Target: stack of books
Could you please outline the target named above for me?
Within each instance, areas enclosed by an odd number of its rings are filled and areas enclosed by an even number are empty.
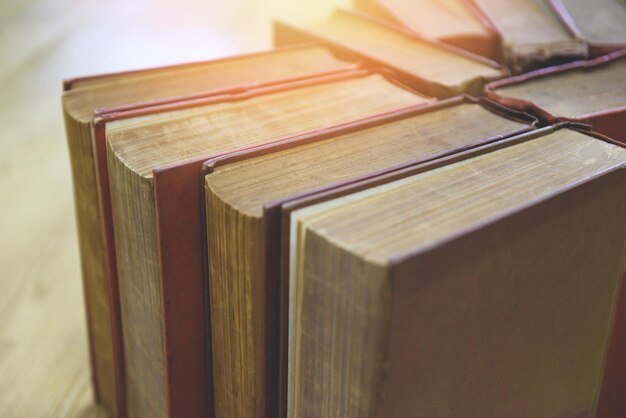
[[[626,272],[626,4],[619,0],[360,0],[355,11],[338,10],[325,21],[306,27],[278,21],[274,28],[275,50],[218,60],[73,79],[64,82],[63,105],[73,177],[95,396],[113,418],[476,417],[626,417]]]

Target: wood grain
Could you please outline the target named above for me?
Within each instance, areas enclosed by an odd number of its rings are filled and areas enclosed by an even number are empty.
[[[15,418],[62,417],[79,418],[102,418],[106,416],[93,402],[82,294],[69,165],[60,101],[62,79],[70,77],[214,58],[265,49],[271,47],[270,16],[287,5],[287,1],[272,1],[270,7],[261,7],[258,1],[248,0],[226,7],[215,1],[112,1],[104,3],[91,0],[77,3],[69,0],[3,0],[0,4],[0,124],[2,131],[0,141],[0,256],[0,416]],[[240,13],[248,4],[255,13]]]

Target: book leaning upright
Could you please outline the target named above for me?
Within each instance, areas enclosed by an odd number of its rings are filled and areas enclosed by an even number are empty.
[[[286,324],[283,320],[287,308],[286,289],[279,280],[279,249],[281,244],[280,205],[291,198],[311,193],[365,176],[371,176],[443,157],[534,129],[535,120],[525,114],[504,109],[487,100],[468,97],[456,97],[367,119],[360,122],[293,138],[277,146],[245,150],[209,160],[205,163],[206,215],[211,321],[215,375],[215,403],[218,416],[256,417],[284,416],[286,407],[286,369],[287,365]]]
[[[289,244],[283,256],[290,285],[289,416],[395,417],[418,416],[508,417],[513,416],[586,416],[615,417],[623,415],[625,376],[613,373],[623,362],[623,332],[626,295],[623,279],[626,265],[626,149],[607,138],[559,125],[508,139],[495,146],[356,184],[321,200],[312,195],[291,203]]]

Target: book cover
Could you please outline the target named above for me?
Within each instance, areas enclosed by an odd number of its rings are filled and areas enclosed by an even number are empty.
[[[626,143],[626,51],[622,50],[587,61],[580,61],[547,68],[491,83],[485,87],[485,95],[495,101],[505,106],[535,114],[545,123],[552,124],[562,121],[573,121],[592,125],[595,131],[619,141]]]

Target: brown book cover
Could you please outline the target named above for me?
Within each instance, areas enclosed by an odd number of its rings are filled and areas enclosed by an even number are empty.
[[[452,116],[454,111],[464,106],[477,106],[487,113],[492,113],[498,118],[511,121],[506,129],[490,133],[494,136],[475,138],[469,132],[465,141],[459,139],[460,144],[456,146],[451,144],[438,152],[433,151],[419,157],[411,155],[420,155],[420,149],[416,144],[413,154],[404,152],[404,163],[381,168],[379,163],[373,164],[364,171],[369,173],[364,177],[374,177],[382,173],[392,171],[459,152],[468,148],[500,140],[533,129],[536,121],[528,115],[507,110],[486,99],[477,99],[465,96],[448,99],[424,106],[373,119],[366,123],[351,124],[324,132],[294,138],[279,144],[233,153],[207,161],[204,166],[208,186],[209,178],[222,168],[239,174],[241,165],[245,166],[244,177],[248,177],[247,171],[258,172],[259,178],[264,176],[254,164],[255,158],[274,155],[276,159],[281,151],[289,153],[291,148],[295,146],[304,147],[313,141],[317,142],[315,149],[331,156],[331,152],[322,141],[332,142],[335,137],[338,141],[354,132],[355,137],[365,129],[382,127],[386,124],[415,118],[416,124],[407,134],[413,133],[418,142],[422,134],[426,139],[440,131],[432,132],[433,124],[440,126],[441,119],[451,123],[456,120],[462,120],[463,116]],[[278,345],[279,335],[285,333],[286,325],[278,311],[285,312],[286,289],[278,285],[279,268],[280,206],[284,201],[293,198],[292,191],[281,190],[283,197],[257,203],[263,206],[261,219],[264,242],[246,242],[253,248],[262,248],[261,253],[265,260],[258,260],[250,255],[242,256],[246,261],[237,267],[244,270],[248,264],[254,266],[263,265],[264,272],[263,277],[249,277],[250,282],[260,283],[261,298],[267,308],[264,323],[266,363],[268,378],[265,391],[268,399],[273,399],[266,416],[276,416],[275,403],[280,396],[279,406],[280,416],[285,416],[286,368],[286,348],[284,344]],[[293,180],[293,190],[301,189],[298,195],[315,193],[320,187],[304,186],[297,180],[301,176],[308,178],[308,174],[299,169],[293,174],[288,175],[286,167],[279,175]],[[235,255],[225,255],[223,244],[214,242],[215,234],[209,224],[209,234],[208,239],[210,272],[213,268],[212,250],[219,248],[222,256],[230,258]],[[348,180],[341,181],[336,180],[324,185],[321,189],[329,189]],[[207,217],[212,217],[211,207],[220,205],[211,203],[207,210]],[[361,154],[353,153],[347,160],[360,158]],[[222,191],[213,192],[222,199],[226,196]],[[231,283],[235,283],[234,279],[226,277],[219,277]],[[305,156],[301,153],[302,159],[306,161],[312,160],[311,156]],[[268,185],[256,182],[256,187],[263,188]],[[248,181],[239,185],[243,189],[247,189]],[[282,167],[285,162],[277,160],[274,163]],[[466,123],[481,123],[470,118]],[[422,116],[430,119],[417,123]],[[275,388],[280,384],[279,394],[275,393]],[[449,136],[453,135],[454,129],[451,125]],[[342,178],[342,175],[334,176],[330,174],[330,178]],[[227,299],[236,297],[233,295],[223,295]],[[256,311],[255,305],[245,309]],[[307,192],[301,191],[309,187]],[[260,199],[255,196],[255,202]],[[369,158],[363,154],[362,158]],[[211,286],[218,286],[212,282]],[[232,351],[224,347],[227,352]],[[240,304],[244,302],[232,302]],[[257,326],[261,327],[260,321]]]
[[[166,390],[167,407],[166,416],[175,417],[201,417],[212,414],[212,383],[209,354],[206,342],[209,330],[205,320],[204,263],[200,190],[200,169],[202,162],[215,155],[204,155],[189,160],[155,169],[153,174],[154,200],[158,245],[162,313],[164,326],[164,352],[167,363],[164,367],[167,375]],[[107,159],[107,124],[115,121],[214,104],[238,101],[275,93],[324,84],[368,77],[373,74],[366,70],[354,70],[334,73],[243,91],[128,110],[107,109],[105,113],[97,115],[94,121],[94,142],[102,218],[102,226],[106,248],[108,281],[111,287],[111,305],[120,309],[120,286],[117,275],[117,265],[113,224],[113,209],[111,199],[110,169]],[[416,100],[428,102],[434,100],[412,93]],[[408,90],[394,81],[386,79],[401,89]],[[122,333],[122,327],[115,332]]]
[[[425,248],[417,252],[410,252],[392,259],[389,271],[400,274],[435,276],[463,264],[449,262],[453,253],[454,260],[469,264],[484,251],[477,242],[486,243],[495,251],[511,242],[509,230],[520,239],[548,214],[555,219],[568,217],[577,224],[580,220],[566,214],[576,210],[582,201],[593,203],[597,199],[604,199],[608,196],[599,190],[610,190],[608,200],[597,204],[593,210],[603,212],[607,207],[606,202],[611,202],[610,207],[622,212],[625,202],[621,193],[624,183],[624,164],[611,170],[605,171],[533,202],[519,207]],[[609,284],[604,296],[608,298],[607,309],[603,309],[602,324],[592,327],[603,332],[598,351],[588,352],[595,358],[594,365],[599,371],[599,380],[589,379],[594,394],[578,392],[591,402],[582,410],[571,410],[571,416],[594,416],[605,418],[621,416],[626,408],[623,393],[626,386],[626,364],[622,354],[626,348],[623,329],[626,316],[625,263],[623,251],[616,248],[593,253],[594,261],[586,264],[587,279],[590,272],[602,269],[604,278],[613,277],[612,271],[618,267],[619,273]],[[281,241],[280,267],[282,288],[289,286],[290,264],[290,237],[292,214],[299,210],[426,172],[549,135],[561,129],[573,130],[608,143],[624,147],[620,143],[589,130],[590,126],[564,121],[556,125],[442,159],[374,177],[354,181],[282,202],[279,209]],[[415,411],[415,402],[407,382],[416,383],[416,370],[412,365],[417,351],[409,346],[419,338],[419,330],[413,329],[407,319],[415,318],[411,310],[416,306],[415,293],[424,287],[415,281],[407,287],[395,282],[391,296],[394,304],[389,320],[390,333],[386,343],[381,387],[376,386],[376,399],[372,401],[378,414],[383,413],[390,416],[406,416],[406,410]],[[612,239],[623,242],[622,232],[615,229],[616,223],[603,216],[597,224]],[[578,250],[587,254],[586,240],[578,240]],[[498,399],[487,399],[473,405],[480,411],[480,405],[491,404]],[[577,396],[569,397],[573,408],[580,407]],[[545,402],[567,409],[567,405],[551,402],[545,397]],[[533,408],[534,403],[526,399],[523,406]],[[510,408],[510,403],[497,403],[499,408]],[[308,385],[310,390],[315,391],[321,388]],[[563,320],[576,322],[570,315]],[[578,365],[574,361],[565,370]],[[558,247],[557,241],[547,246]],[[596,338],[586,340],[596,344]],[[475,416],[467,409],[468,416]],[[604,258],[608,264],[603,267]]]
[[[620,0],[596,0],[592,1],[582,0],[549,0],[550,5],[560,17],[564,24],[568,26],[573,33],[577,33],[580,38],[585,39],[588,45],[590,58],[596,57],[614,52],[626,48],[626,4]]]
[[[434,39],[494,60],[498,58],[499,50],[499,36],[489,21],[473,3],[460,0],[424,0],[417,2],[402,0],[356,0],[356,7],[366,13],[376,17],[404,27],[426,38]]]
[[[234,93],[322,75],[353,71],[358,67],[358,63],[339,60],[327,50],[312,43],[207,61],[75,78],[63,81],[63,104],[73,177],[76,213],[84,290],[88,324],[89,347],[93,384],[96,401],[102,404],[111,416],[122,418],[125,414],[124,372],[118,301],[108,295],[116,292],[116,283],[105,279],[107,267],[115,269],[114,260],[107,262],[102,227],[102,211],[99,204],[91,125],[94,111],[98,110],[99,114],[115,113],[188,100]],[[229,71],[235,63],[255,64],[259,61],[270,60],[282,64],[263,78],[253,70]],[[319,65],[305,67],[300,63],[307,54],[321,58]],[[211,77],[214,68],[226,69]],[[75,104],[84,97],[83,105],[86,110]]]
[[[545,0],[518,0],[512,1],[490,0],[467,0],[472,2],[479,8],[500,34],[501,40],[500,44],[501,48],[498,60],[508,66],[513,73],[517,74],[551,64],[585,58],[587,54],[587,48],[586,44],[578,32],[568,25],[563,24],[560,18]]]
[[[568,120],[592,125],[595,131],[626,144],[626,49],[588,61],[580,61],[542,69],[488,84],[485,89],[485,95],[504,106],[534,114],[544,122],[551,124]]]
[[[415,33],[361,13],[337,9],[326,22],[321,22],[318,26],[300,27],[278,21],[274,25],[274,43],[279,46],[294,43],[316,41],[340,54],[358,55],[373,68],[387,68],[394,72],[396,78],[414,89],[432,97],[445,98],[465,93],[479,95],[485,83],[501,78],[509,74],[506,68],[486,58],[435,40],[429,40]]]

